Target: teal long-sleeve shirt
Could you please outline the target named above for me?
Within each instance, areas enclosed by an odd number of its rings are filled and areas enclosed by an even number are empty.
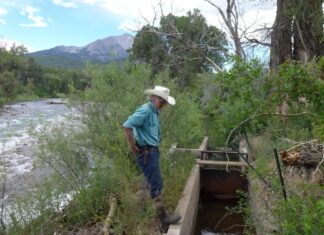
[[[159,112],[153,104],[152,102],[148,102],[137,109],[132,115],[128,117],[127,121],[123,125],[123,127],[129,128],[133,130],[133,134],[137,144],[140,146],[145,146],[149,145],[154,146],[159,146],[161,138],[160,135],[160,123]]]

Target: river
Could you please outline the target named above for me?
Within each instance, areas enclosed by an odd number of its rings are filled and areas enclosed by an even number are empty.
[[[33,164],[36,159],[35,152],[37,145],[37,138],[35,133],[42,131],[43,127],[48,126],[53,126],[71,121],[71,117],[78,117],[76,110],[67,106],[64,100],[58,99],[47,99],[41,100],[17,103],[12,105],[7,105],[0,109],[0,194],[0,199],[1,205],[5,208],[15,201],[14,199],[32,189],[45,176],[50,174],[51,170],[47,168],[34,168]]]

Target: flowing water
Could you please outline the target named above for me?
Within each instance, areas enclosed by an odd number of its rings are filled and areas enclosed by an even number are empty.
[[[231,208],[233,208],[237,205],[235,201],[208,200],[200,203],[198,213],[196,229],[195,234],[198,235],[238,235],[243,234],[244,226],[243,216],[239,213],[231,212]]]
[[[43,177],[49,175],[51,171],[49,168],[34,168],[33,164],[36,158],[35,153],[35,149],[37,145],[37,137],[33,133],[41,132],[44,126],[54,126],[66,122],[70,122],[70,117],[76,114],[75,110],[68,107],[63,100],[57,99],[42,100],[27,102],[23,102],[11,105],[7,105],[0,109],[0,193],[1,207],[9,206],[14,200],[18,196],[22,195],[33,188],[36,184],[40,182]]]

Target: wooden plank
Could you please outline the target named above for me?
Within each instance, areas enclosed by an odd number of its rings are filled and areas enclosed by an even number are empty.
[[[247,164],[243,162],[233,161],[219,161],[203,160],[198,159],[196,160],[197,164],[202,165],[206,165],[223,166],[233,166],[242,167],[247,166]]]
[[[209,137],[205,136],[200,145],[199,150],[207,150],[208,144],[208,138]]]
[[[194,149],[180,148],[170,148],[171,152],[171,153],[175,153],[176,151],[181,152],[183,152],[193,154],[198,157],[200,157],[201,152],[202,151],[198,149]]]
[[[247,155],[247,153],[234,151],[229,151],[221,150],[223,151],[219,150],[203,150],[200,152],[206,153],[210,153],[225,154],[234,154]]]
[[[171,155],[174,154],[177,148],[177,143],[173,143],[170,148],[168,153]]]
[[[201,143],[201,144],[199,148],[200,152],[201,151],[207,150],[208,146],[208,138],[209,137],[205,136],[202,142]],[[203,160],[205,160],[207,157],[209,155],[202,152],[200,154],[200,158]]]

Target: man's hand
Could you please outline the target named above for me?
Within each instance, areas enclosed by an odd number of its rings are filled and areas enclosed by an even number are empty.
[[[130,145],[130,150],[135,154],[139,153],[140,151],[138,147],[134,144]]]
[[[131,151],[132,152],[135,154],[139,153],[139,148],[136,146],[132,131],[132,129],[124,127],[125,135]]]

